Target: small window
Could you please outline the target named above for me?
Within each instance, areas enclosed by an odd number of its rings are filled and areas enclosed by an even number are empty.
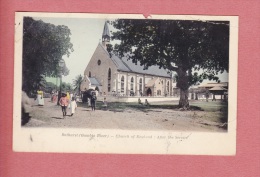
[[[101,60],[98,60],[97,64],[100,65],[101,65]]]

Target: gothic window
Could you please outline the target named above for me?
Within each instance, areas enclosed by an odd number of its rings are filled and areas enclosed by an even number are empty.
[[[108,92],[110,92],[111,88],[111,69],[109,67],[108,74]]]
[[[130,86],[131,91],[133,91],[134,83],[134,78],[132,76],[131,81],[131,88]]]
[[[91,77],[91,72],[89,70],[89,77]]]
[[[124,93],[124,76],[122,76],[121,79],[121,93]]]
[[[97,64],[100,65],[101,65],[101,60],[98,60]]]
[[[142,78],[140,78],[139,83],[139,92],[142,92]]]
[[[167,91],[169,94],[169,80],[167,83]]]

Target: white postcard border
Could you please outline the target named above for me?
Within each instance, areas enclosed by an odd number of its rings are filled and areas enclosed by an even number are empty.
[[[45,13],[17,12],[15,15],[15,51],[14,74],[13,125],[13,150],[17,152],[31,152],[86,153],[145,154],[175,154],[210,155],[236,155],[236,135],[237,113],[237,84],[238,52],[238,16],[214,16],[192,15],[150,15],[149,18],[156,19],[166,19],[207,20],[217,20],[230,21],[230,51],[229,78],[228,129],[227,133],[190,132],[164,131],[142,131],[95,129],[51,128],[29,128],[21,127],[21,105],[22,55],[22,42],[23,16],[44,17],[89,18],[103,18],[107,19],[126,18],[144,19],[144,16],[139,14],[96,14],[74,13]]]

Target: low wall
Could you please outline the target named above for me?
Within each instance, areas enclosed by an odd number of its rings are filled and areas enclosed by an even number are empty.
[[[109,102],[138,102],[138,99],[140,98],[143,103],[145,102],[145,98],[146,100],[147,98],[148,102],[157,102],[168,101],[179,100],[179,97],[136,97],[135,96],[133,97],[106,97],[106,100]],[[96,99],[99,101],[103,101],[104,99],[104,97],[102,96],[100,96]]]
[[[136,96],[126,97],[121,97],[107,96],[106,99],[106,101],[111,102],[138,102],[139,97],[144,104],[146,98],[148,101],[149,102],[156,102],[173,101],[179,101],[180,98],[178,97],[140,97]],[[104,100],[104,96],[98,96],[97,99],[98,101],[102,101]],[[201,97],[197,99],[200,101],[206,100],[206,98],[202,97]],[[216,95],[216,100],[221,100],[221,96]],[[212,98],[209,98],[209,100],[212,100]],[[189,100],[191,100],[190,97]]]

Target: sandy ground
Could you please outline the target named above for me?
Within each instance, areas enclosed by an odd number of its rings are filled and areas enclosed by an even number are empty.
[[[71,128],[84,128],[103,129],[101,128],[110,129],[135,130],[164,130],[181,131],[226,132],[223,128],[223,123],[214,121],[215,119],[210,120],[212,115],[205,111],[183,111],[168,109],[151,109],[148,111],[136,110],[129,108],[120,111],[102,110],[91,111],[91,107],[77,107],[76,112],[73,116],[67,116],[63,119],[61,108],[54,103],[50,102],[50,99],[46,98],[44,106],[32,105],[31,120],[23,127],[53,127],[62,128],[66,127]],[[70,109],[67,110],[68,114],[70,115]]]

